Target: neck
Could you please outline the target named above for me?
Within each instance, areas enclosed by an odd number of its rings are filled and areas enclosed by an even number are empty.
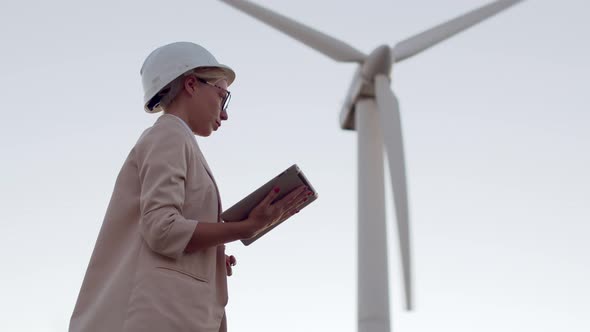
[[[164,109],[164,114],[168,114],[177,116],[178,117],[184,121],[190,128],[188,113],[187,113],[185,108],[183,107],[179,107],[180,105],[173,103],[165,110]]]

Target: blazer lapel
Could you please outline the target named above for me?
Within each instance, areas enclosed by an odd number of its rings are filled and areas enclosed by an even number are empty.
[[[217,197],[218,201],[218,222],[221,221],[221,217],[220,217],[222,210],[221,200],[218,187],[216,182],[213,176],[208,164],[201,151],[195,136],[191,131],[187,124],[181,119],[173,115],[165,113],[159,117],[156,121],[161,121],[164,119],[169,119],[176,122],[181,125],[185,127],[186,131],[190,134],[194,144],[197,155],[200,161],[204,167],[208,175],[212,181],[216,190]]]
[[[216,182],[207,162],[202,153],[195,138],[195,140],[196,150],[197,154],[207,173],[211,179],[215,187],[218,201],[218,222],[221,218],[220,217],[222,211],[221,200],[219,190]]]

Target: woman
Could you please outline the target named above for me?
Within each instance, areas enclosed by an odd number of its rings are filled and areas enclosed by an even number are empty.
[[[164,111],[151,128],[146,129],[130,152],[117,178],[112,196],[70,322],[70,331],[159,331],[226,331],[227,275],[231,275],[231,265],[235,265],[235,258],[224,255],[225,243],[251,237],[273,222],[295,214],[310,193],[307,188],[300,187],[278,202],[270,204],[280,192],[280,188],[273,189],[243,222],[224,223],[219,216],[222,210],[216,183],[193,135],[206,137],[218,130],[222,122],[228,120],[227,107],[230,95],[226,88],[234,81],[235,75],[232,69],[219,63],[205,48],[192,43],[180,42],[162,46],[151,53],[146,59],[141,70],[144,93],[145,110],[150,113]]]

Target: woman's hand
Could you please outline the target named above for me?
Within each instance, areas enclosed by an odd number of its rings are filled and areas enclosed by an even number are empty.
[[[236,258],[232,255],[231,256],[225,255],[226,261],[226,270],[227,276],[231,276],[233,273],[231,268],[237,264],[237,262]]]
[[[269,192],[262,202],[251,211],[247,219],[243,222],[248,225],[248,233],[245,235],[249,238],[254,236],[265,228],[278,221],[286,219],[298,212],[302,205],[308,200],[312,193],[306,186],[300,186],[292,191],[282,199],[273,203],[274,199],[280,194],[280,188],[275,188]]]

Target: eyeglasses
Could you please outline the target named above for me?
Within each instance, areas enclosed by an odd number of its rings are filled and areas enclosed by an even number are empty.
[[[196,77],[199,82],[209,85],[218,89],[225,93],[224,94],[221,105],[221,110],[223,111],[227,111],[228,104],[231,99],[231,95],[230,91],[209,82],[204,79],[197,77]]]

